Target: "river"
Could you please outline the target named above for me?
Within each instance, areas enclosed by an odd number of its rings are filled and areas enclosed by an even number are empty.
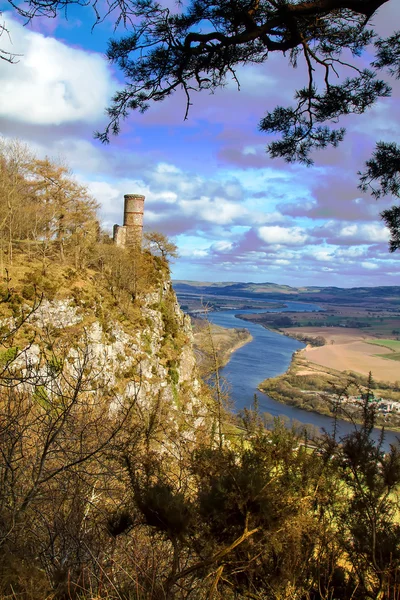
[[[227,328],[233,328],[244,327],[250,331],[253,340],[233,353],[228,364],[221,370],[221,374],[227,383],[231,397],[234,402],[236,410],[251,406],[255,394],[257,394],[260,410],[269,413],[273,416],[284,416],[293,421],[310,424],[320,429],[331,431],[333,422],[330,417],[307,411],[277,402],[257,389],[262,380],[284,373],[289,367],[293,353],[298,349],[306,347],[303,343],[250,322],[237,319],[234,315],[247,313],[309,311],[321,310],[317,305],[295,302],[286,302],[287,308],[263,310],[254,309],[244,310],[239,309],[214,312],[209,312],[208,317],[211,322]],[[345,421],[339,421],[339,435],[343,435],[353,430],[353,425]],[[391,442],[395,444],[398,434],[387,430],[384,445],[387,450]],[[374,430],[374,438],[378,440],[379,430]]]

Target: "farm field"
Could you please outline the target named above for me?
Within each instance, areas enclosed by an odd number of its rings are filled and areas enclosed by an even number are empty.
[[[287,372],[282,375],[265,380],[260,384],[259,389],[271,396],[274,400],[306,410],[333,416],[334,410],[338,410],[340,418],[361,422],[362,416],[360,409],[354,405],[344,402],[339,407],[336,403],[341,390],[345,390],[348,395],[359,395],[361,389],[366,389],[368,385],[368,376],[332,368],[310,361],[304,351],[299,351],[294,356]],[[396,402],[400,402],[400,390],[398,386],[385,382],[379,383],[376,379],[373,383],[373,391],[375,398]],[[376,416],[376,422],[378,426],[383,425],[391,429],[400,430],[400,415],[396,413],[385,414],[379,411]]]
[[[298,334],[313,337],[321,336],[325,338],[326,344],[320,347],[307,346],[301,353],[309,362],[340,371],[353,371],[367,376],[370,370],[375,380],[394,383],[400,380],[400,371],[397,359],[387,360],[389,353],[377,354],[377,346],[390,349],[382,342],[391,342],[394,351],[400,345],[400,341],[394,340],[374,340],[364,330],[329,327],[306,327],[292,328],[283,330],[289,335]],[[398,353],[392,352],[394,358]]]
[[[400,352],[400,340],[386,339],[380,340],[382,339],[378,340],[373,340],[369,341],[369,343],[391,349],[394,352]]]
[[[346,331],[355,329],[369,338],[387,339],[400,337],[400,312],[396,310],[373,310],[357,307],[324,305],[325,310],[318,312],[288,312],[276,314],[272,313],[243,314],[240,318],[260,324],[268,328],[297,330],[299,327],[304,332],[310,327],[323,329],[324,338],[332,328]]]
[[[390,350],[390,353],[378,354],[376,355],[386,359],[395,361],[400,362],[400,340],[394,340],[388,339],[386,340],[377,340],[369,341],[370,344],[376,345]]]

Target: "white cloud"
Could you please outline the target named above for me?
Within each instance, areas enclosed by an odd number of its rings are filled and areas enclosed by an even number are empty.
[[[207,256],[208,254],[207,250],[198,249],[182,248],[184,249],[179,248],[179,251],[180,257],[191,258],[191,257],[198,258],[203,258]]]
[[[372,223],[370,224],[352,224],[343,226],[338,233],[338,237],[344,239],[348,238],[351,239],[356,238],[365,242],[376,243],[387,242],[389,238],[389,233],[387,228],[379,224]]]
[[[255,224],[275,223],[280,222],[287,220],[282,214],[276,211],[270,212],[255,211],[251,211],[251,221]],[[250,206],[251,209],[251,205],[249,202]]]
[[[233,223],[245,214],[246,210],[242,206],[226,200],[220,197],[216,197],[213,199],[204,196],[196,200],[180,200],[180,207],[186,216],[195,216],[202,219],[205,222],[220,225],[227,225]]]
[[[156,170],[158,173],[165,174],[177,174],[181,173],[181,170],[174,165],[173,164],[165,163],[159,163]]]
[[[355,223],[351,225],[347,225],[341,228],[341,229],[339,233],[339,237],[351,237],[355,235],[357,233],[358,227]]]
[[[211,247],[215,252],[224,253],[228,253],[232,250],[233,246],[234,245],[230,242],[226,241],[219,241],[214,243]]]
[[[246,155],[255,155],[257,154],[257,150],[256,147],[252,146],[245,146],[243,149],[243,154]]]
[[[375,263],[366,261],[365,261],[361,263],[361,265],[362,267],[369,270],[375,270],[379,268],[379,265]]]
[[[368,118],[354,121],[354,125],[352,126],[351,130],[359,133],[372,135],[377,138],[383,141],[393,141],[394,137],[398,137],[400,130],[400,126],[398,120],[398,116],[396,113],[396,102],[385,99],[384,101],[380,100],[371,109],[368,114]]]
[[[119,200],[120,196],[119,190],[117,190],[114,186],[107,182],[97,182],[95,181],[90,183],[88,187],[91,193],[96,199],[102,205],[104,209],[109,210],[114,203],[114,202]]]
[[[264,226],[259,228],[258,232],[261,239],[265,242],[269,244],[296,245],[304,244],[308,238],[307,234],[299,227],[285,228],[281,226]]]
[[[340,248],[336,250],[335,254],[339,257],[350,258],[348,259],[360,257],[366,253],[366,248],[361,246],[351,246],[353,247],[345,248]]]
[[[115,87],[105,60],[101,55],[70,47],[55,39],[29,30],[14,21],[7,14],[7,23],[12,41],[2,36],[2,49],[22,54],[17,64],[12,65],[4,61],[0,61],[0,75],[2,83],[0,90],[0,116],[21,122],[38,125],[57,125],[74,122],[95,122],[101,117]]]
[[[315,251],[311,251],[311,255],[318,261],[323,262],[328,262],[332,260],[332,252],[329,250],[317,250]]]

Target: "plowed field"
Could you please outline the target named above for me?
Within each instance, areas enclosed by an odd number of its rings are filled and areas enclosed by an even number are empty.
[[[327,345],[320,347],[307,346],[302,352],[306,359],[316,364],[342,371],[352,371],[366,375],[371,371],[375,381],[387,381],[393,383],[400,380],[400,365],[398,361],[386,359],[376,355],[385,350],[367,342],[369,336],[357,329],[349,329],[337,327],[327,328],[302,327],[302,328],[291,328],[285,331],[290,334],[297,333],[315,337],[320,336],[324,337]]]

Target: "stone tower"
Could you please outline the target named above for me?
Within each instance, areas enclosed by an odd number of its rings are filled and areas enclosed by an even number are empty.
[[[126,194],[124,197],[124,219],[123,226],[114,225],[113,237],[115,244],[121,246],[141,246],[142,240],[144,206],[145,196],[134,194]]]

